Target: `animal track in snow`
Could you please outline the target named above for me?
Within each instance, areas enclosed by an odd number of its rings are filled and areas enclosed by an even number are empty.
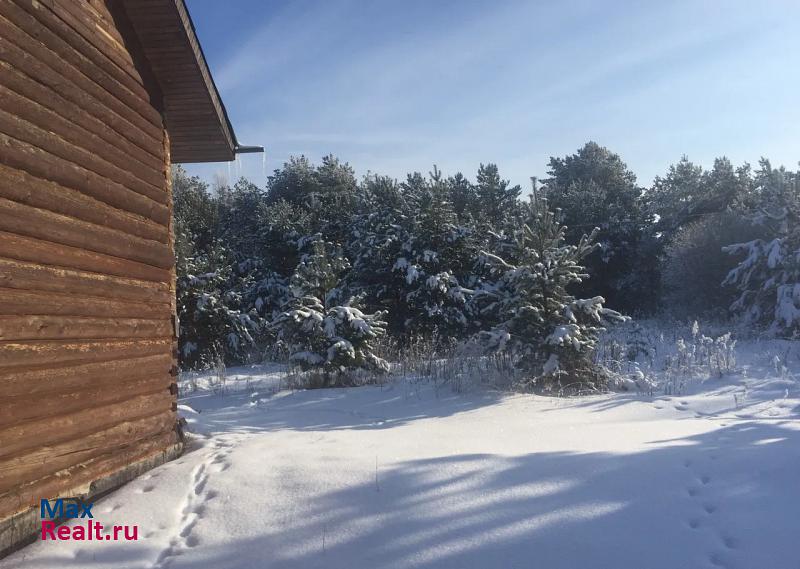
[[[704,470],[704,466],[708,466],[713,463],[706,461],[716,461],[719,453],[710,453],[708,459],[702,458],[700,460],[684,459],[683,465],[694,478],[693,482],[686,487],[686,492],[696,507],[701,508],[701,514],[689,516],[685,523],[693,530],[711,529],[715,531],[721,543],[718,542],[717,548],[724,547],[724,551],[710,551],[708,555],[708,562],[715,567],[727,568],[731,567],[731,556],[740,544],[737,539],[729,534],[722,531],[717,527],[718,521],[715,515],[719,506],[714,502],[713,479],[712,473]]]
[[[192,473],[190,489],[184,499],[180,512],[179,520],[167,547],[160,552],[151,569],[161,569],[169,565],[171,559],[184,553],[189,549],[196,547],[200,544],[200,540],[193,532],[197,524],[205,515],[207,502],[217,497],[218,493],[207,488],[210,474],[221,472],[229,467],[230,463],[227,457],[233,444],[218,440],[214,442],[212,449],[205,456],[203,462],[196,466]]]

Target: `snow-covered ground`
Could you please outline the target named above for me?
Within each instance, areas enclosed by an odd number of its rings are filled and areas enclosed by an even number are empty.
[[[0,568],[100,567],[105,568],[490,568],[665,568],[798,569],[800,563],[800,390],[793,344],[742,344],[737,374],[687,384],[682,395],[611,394],[568,399],[504,393],[478,388],[459,394],[423,381],[399,380],[382,386],[306,391],[283,390],[282,373],[276,367],[229,370],[225,391],[202,376],[195,387],[185,383],[182,410],[195,434],[189,451],[179,459],[155,469],[97,503],[94,517],[104,524],[139,524],[142,534],[138,542],[37,543],[0,562]],[[776,365],[775,356],[794,363],[789,369]]]

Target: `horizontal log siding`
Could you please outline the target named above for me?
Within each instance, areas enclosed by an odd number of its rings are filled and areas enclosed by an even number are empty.
[[[174,309],[174,269],[168,142],[162,121],[160,95],[139,64],[139,54],[131,54],[104,0],[72,1],[0,0],[0,519],[25,509],[43,497],[57,497],[176,444]]]

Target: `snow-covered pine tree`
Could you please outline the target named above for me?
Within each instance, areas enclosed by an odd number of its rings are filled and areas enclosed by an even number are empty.
[[[447,183],[449,192],[449,199],[456,214],[460,222],[472,222],[474,214],[478,209],[479,205],[477,193],[475,186],[461,173],[459,172],[447,179]]]
[[[602,295],[609,305],[621,310],[631,310],[653,308],[658,295],[653,293],[658,289],[658,262],[661,247],[653,232],[652,215],[646,206],[643,189],[637,185],[635,176],[618,155],[593,142],[589,142],[572,155],[550,159],[549,178],[543,180],[545,193],[551,207],[561,211],[560,222],[566,225],[566,243],[578,244],[582,236],[591,227],[598,227],[597,240],[599,245],[582,261],[591,278],[576,288],[577,294],[589,296]]]
[[[580,261],[594,249],[593,234],[582,238],[576,246],[564,243],[565,230],[543,200],[530,203],[530,213],[526,222],[519,225],[507,247],[505,257],[484,251],[478,261],[495,277],[493,282],[484,284],[475,294],[476,302],[482,306],[482,313],[495,319],[494,326],[478,333],[472,344],[485,353],[505,352],[510,354],[517,368],[526,373],[534,383],[547,385],[556,384],[597,388],[605,380],[592,366],[592,356],[599,334],[609,322],[625,320],[618,312],[603,307],[604,298],[577,299],[568,292],[569,287],[588,277]]]
[[[373,176],[366,178],[362,186],[364,190],[364,203],[353,225],[350,249],[355,264],[347,280],[353,291],[363,292],[369,305],[388,311],[391,333],[407,340],[413,335],[431,336],[436,332],[452,337],[463,334],[468,323],[465,311],[467,290],[460,285],[461,277],[470,271],[472,263],[472,230],[458,223],[449,198],[449,186],[435,168],[429,180],[418,173],[410,175],[401,186],[391,179]]]
[[[339,285],[342,274],[349,266],[340,249],[316,235],[308,238],[307,244],[311,251],[303,256],[289,284],[292,298],[270,326],[289,349],[291,362],[306,370],[313,371],[311,385],[328,386],[346,385],[354,381],[353,372],[360,369],[378,373],[388,371],[388,364],[374,354],[373,340],[385,334],[384,312],[366,314],[357,308],[357,300],[351,297],[340,303],[342,291]]]
[[[497,165],[490,163],[485,165],[481,163],[477,173],[475,189],[476,197],[473,204],[476,208],[474,215],[477,220],[482,220],[490,227],[498,227],[510,215],[514,213],[521,190],[520,185],[510,186],[510,181],[501,179]]]
[[[760,169],[756,174],[755,182],[756,188],[755,194],[760,203],[752,217],[753,222],[761,226],[766,230],[769,237],[731,245],[722,250],[733,255],[744,255],[744,259],[729,273],[723,284],[736,286],[740,294],[730,309],[741,315],[747,324],[762,326],[769,334],[792,337],[800,336],[800,177],[797,173],[771,167],[768,161],[762,160]]]
[[[451,337],[461,336],[467,329],[466,300],[471,291],[461,285],[461,280],[470,272],[474,252],[471,246],[473,237],[471,228],[459,224],[449,198],[449,189],[439,170],[435,167],[427,180],[419,174],[410,175],[402,186],[405,208],[398,250],[393,260],[394,286],[401,294],[402,331],[430,335],[436,332]]]
[[[220,246],[216,246],[191,258],[178,258],[177,299],[177,308],[180,319],[179,354],[182,367],[189,369],[204,369],[219,360],[229,363],[242,361],[246,357],[248,348],[255,346],[254,338],[261,329],[261,320],[256,312],[242,310],[242,290],[248,287],[248,283],[235,275],[226,251]]]
[[[393,322],[403,322],[404,293],[395,286],[396,278],[393,266],[406,239],[406,205],[398,183],[393,179],[385,176],[367,175],[361,183],[361,202],[358,213],[352,220],[347,254],[352,261],[352,267],[346,278],[348,289],[358,295],[363,295],[364,301],[368,306],[388,311]],[[398,326],[391,326],[393,332],[398,330]]]

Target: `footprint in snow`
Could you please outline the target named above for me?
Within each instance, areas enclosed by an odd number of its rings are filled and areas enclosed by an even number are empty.
[[[717,567],[727,567],[726,563],[721,554],[715,553],[709,556],[709,560],[711,564]]]
[[[739,544],[738,540],[732,537],[728,536],[722,536],[722,541],[726,548],[731,549],[737,549]]]

